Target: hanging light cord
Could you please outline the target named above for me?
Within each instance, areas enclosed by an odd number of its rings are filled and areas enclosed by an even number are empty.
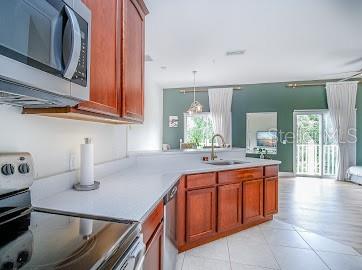
[[[196,75],[196,71],[193,71],[194,75],[194,100],[193,100],[195,103],[196,97],[195,98],[196,95],[196,80],[195,79]]]

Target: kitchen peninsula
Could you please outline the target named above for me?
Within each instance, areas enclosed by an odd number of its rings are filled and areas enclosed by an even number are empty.
[[[178,188],[175,209],[175,229],[166,232],[175,243],[180,252],[203,244],[272,219],[274,213],[278,212],[278,169],[279,161],[250,158],[243,157],[242,149],[231,149],[226,151],[218,150],[219,160],[238,160],[240,164],[226,165],[213,165],[200,161],[205,152],[193,152],[137,153],[113,165],[122,167],[121,171],[98,179],[101,183],[100,189],[88,192],[78,192],[71,189],[72,181],[68,180],[68,188],[57,191],[49,186],[49,190],[53,190],[53,195],[44,197],[40,196],[47,187],[53,183],[52,178],[34,182],[32,189],[34,196],[33,205],[37,207],[95,216],[139,221],[146,227],[150,219],[154,221],[156,216],[158,221],[150,225],[153,233],[163,222],[163,198],[177,182]],[[106,171],[102,166],[110,167],[104,164],[97,167],[96,171]]]

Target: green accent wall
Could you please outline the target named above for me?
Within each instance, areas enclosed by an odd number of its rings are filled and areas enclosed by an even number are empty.
[[[239,91],[234,91],[232,106],[232,142],[234,147],[245,147],[246,141],[246,113],[251,112],[278,112],[278,130],[284,132],[293,132],[293,110],[327,109],[327,103],[325,89],[324,87],[305,87],[294,89],[285,87],[287,83],[274,83],[272,84],[260,84],[243,86],[243,89]],[[163,143],[170,144],[172,148],[179,148],[179,140],[183,138],[183,114],[191,103],[193,99],[192,93],[185,94],[173,89],[164,89],[163,100]],[[293,172],[293,144],[285,144],[278,143],[278,153],[272,158],[282,161],[280,170],[286,172]],[[362,146],[362,132],[357,132],[357,161],[358,165],[362,165],[362,151],[358,151]],[[209,111],[207,92],[197,93],[197,100],[201,102],[204,107],[204,111]],[[168,117],[176,114],[179,118],[179,124],[178,128],[168,128]],[[357,131],[362,125],[362,110],[357,110]],[[362,101],[361,86],[360,84],[357,99],[357,109],[362,106]]]

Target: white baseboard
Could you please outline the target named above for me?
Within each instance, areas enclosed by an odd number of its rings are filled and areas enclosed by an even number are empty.
[[[296,175],[292,172],[279,172],[279,176],[282,177],[293,177]]]

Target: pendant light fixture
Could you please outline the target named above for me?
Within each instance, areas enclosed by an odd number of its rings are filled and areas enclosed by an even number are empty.
[[[202,104],[198,101],[196,99],[196,75],[197,71],[193,71],[194,80],[193,95],[193,101],[188,110],[186,111],[190,114],[197,113],[201,113],[203,108]]]

